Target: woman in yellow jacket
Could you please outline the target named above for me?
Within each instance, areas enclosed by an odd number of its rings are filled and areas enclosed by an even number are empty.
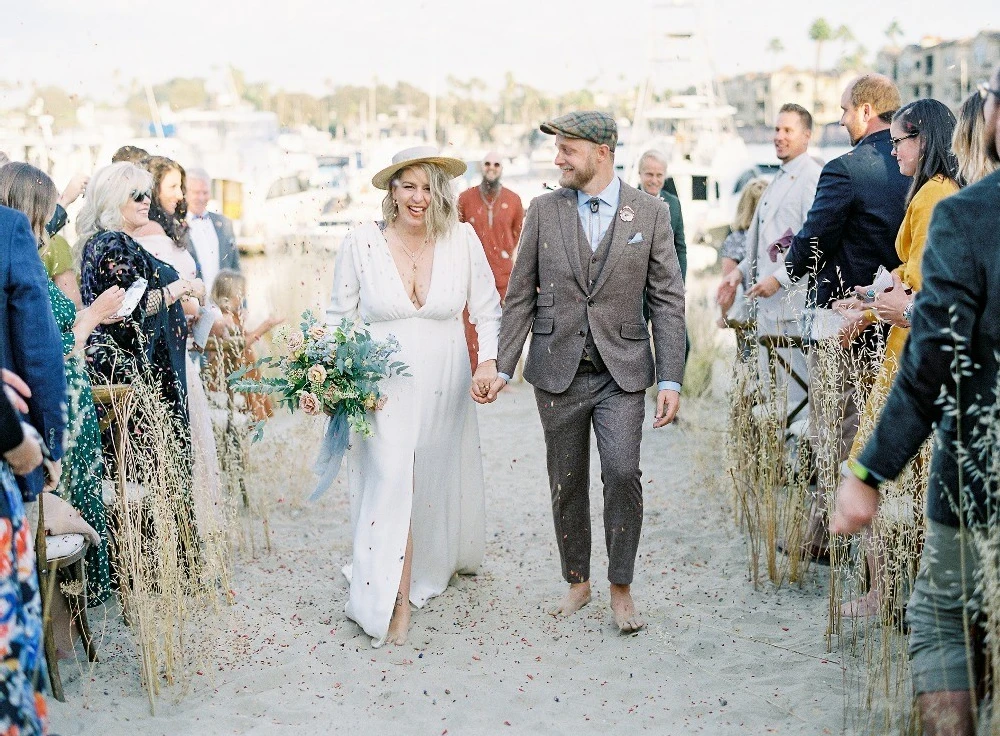
[[[922,99],[906,104],[894,114],[890,129],[894,157],[902,174],[913,177],[904,218],[897,235],[896,250],[902,263],[892,274],[892,287],[880,292],[874,287],[857,287],[860,305],[869,323],[879,320],[890,324],[883,361],[861,422],[861,427],[851,453],[852,460],[863,448],[867,433],[863,430],[872,426],[893,381],[909,330],[909,320],[915,292],[921,289],[921,262],[933,209],[938,202],[959,189],[957,161],[952,151],[952,138],[957,121],[947,106],[934,99]],[[865,546],[871,582],[867,594],[842,606],[842,616],[876,616],[881,610],[882,586],[885,566],[880,554],[881,540],[867,538]]]

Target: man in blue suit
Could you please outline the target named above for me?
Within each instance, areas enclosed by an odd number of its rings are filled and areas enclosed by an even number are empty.
[[[54,488],[58,481],[58,471],[63,449],[63,437],[66,427],[66,387],[61,336],[54,319],[48,294],[47,279],[38,251],[37,243],[26,217],[18,211],[0,205],[0,360],[2,367],[12,370],[23,378],[30,390],[28,419],[42,437],[55,463],[55,477],[44,478],[41,468],[18,480],[25,502],[34,501],[43,488]]]
[[[783,268],[774,273],[775,279],[765,280],[752,289],[755,296],[769,297],[778,290],[778,283],[787,286],[808,276],[807,307],[827,309],[838,299],[854,294],[854,287],[871,285],[880,265],[890,271],[900,265],[894,243],[905,212],[905,202],[911,179],[902,175],[892,153],[889,125],[901,102],[897,87],[888,77],[867,73],[852,80],[843,92],[841,125],[848,130],[854,149],[825,164],[818,181],[815,198],[802,229],[793,237]],[[856,398],[859,387],[850,379],[859,363],[872,363],[864,337],[866,324],[847,324],[842,331],[842,343],[849,349],[842,352],[835,385],[841,396],[835,414],[825,409],[831,403],[810,399],[813,439],[820,444],[819,452],[836,452],[839,462],[846,460],[858,428],[860,413]],[[805,553],[824,559],[827,545],[826,496],[834,489],[818,488],[805,543]],[[818,387],[814,356],[810,361],[811,395]]]
[[[940,202],[933,211],[922,266],[923,286],[913,302],[912,326],[902,354],[897,375],[878,422],[859,459],[845,468],[831,527],[835,533],[853,534],[871,522],[878,510],[880,482],[896,478],[934,430],[935,441],[927,491],[925,540],[918,573],[908,605],[910,671],[926,734],[976,734],[977,708],[988,675],[986,622],[997,614],[983,600],[996,581],[995,546],[976,544],[976,539],[993,538],[997,525],[996,426],[998,347],[1000,336],[1000,170]],[[1000,163],[1000,70],[997,66],[990,81],[979,88],[985,102],[985,150],[994,163]]]

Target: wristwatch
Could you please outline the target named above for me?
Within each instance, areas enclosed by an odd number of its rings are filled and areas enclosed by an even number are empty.
[[[903,319],[908,325],[913,323],[911,319],[914,306],[914,301],[911,300],[903,310],[902,315]]]
[[[852,458],[845,461],[842,466],[841,472],[844,477],[854,477],[861,481],[872,488],[878,490],[881,480],[860,463]]]

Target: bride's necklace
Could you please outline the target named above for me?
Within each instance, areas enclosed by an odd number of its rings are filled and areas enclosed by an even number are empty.
[[[412,266],[412,270],[415,274],[417,270],[420,257],[429,244],[429,238],[425,238],[421,246],[415,251],[411,251],[404,243],[399,233],[394,232],[397,242],[411,262]]]
[[[488,219],[488,226],[492,228],[494,220],[494,207],[498,200],[500,195],[500,191],[498,188],[496,195],[491,199],[487,199],[484,193],[482,185],[478,189],[480,197],[487,209]]]

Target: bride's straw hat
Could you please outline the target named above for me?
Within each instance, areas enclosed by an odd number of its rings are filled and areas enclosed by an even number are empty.
[[[467,166],[464,162],[456,158],[441,155],[435,147],[429,146],[419,146],[406,149],[393,156],[391,165],[381,170],[373,176],[372,183],[377,189],[388,190],[391,182],[397,173],[408,167],[424,163],[435,165],[440,168],[452,178],[460,176],[466,172]]]

